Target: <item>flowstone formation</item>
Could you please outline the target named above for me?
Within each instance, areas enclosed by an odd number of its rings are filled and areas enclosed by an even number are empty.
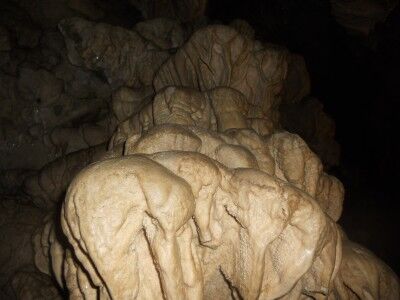
[[[324,112],[319,100],[309,97],[310,82],[303,58],[280,47],[254,40],[251,26],[237,19],[230,25],[195,25],[184,28],[179,21],[163,18],[162,11],[181,21],[198,20],[204,11],[205,1],[132,1],[148,19],[128,29],[75,17],[60,21],[58,27],[66,44],[60,43],[60,60],[48,70],[26,70],[13,74],[9,82],[22,81],[17,90],[30,90],[52,107],[66,95],[86,100],[103,86],[105,93],[85,109],[93,118],[84,119],[86,126],[74,126],[74,112],[65,123],[46,123],[46,130],[37,135],[49,139],[50,150],[59,140],[64,152],[55,160],[33,171],[9,170],[2,176],[1,184],[14,192],[20,182],[25,194],[2,200],[0,232],[7,246],[1,249],[0,284],[4,287],[0,296],[9,299],[276,299],[399,299],[399,280],[392,270],[366,249],[350,241],[337,223],[342,213],[344,190],[340,181],[325,171],[338,160],[338,147],[334,139],[334,124]],[[33,121],[25,120],[11,129],[20,130],[33,125]],[[8,235],[19,236],[9,244],[5,239]],[[50,91],[42,81],[52,82]],[[1,37],[5,42],[8,33],[6,29]],[[164,3],[170,10],[158,9]]]

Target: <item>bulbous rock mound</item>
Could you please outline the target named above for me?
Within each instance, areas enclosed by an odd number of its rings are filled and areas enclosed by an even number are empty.
[[[279,120],[276,115],[287,73],[288,52],[281,48],[267,47],[242,36],[232,29],[224,26],[210,26],[196,32],[187,43],[162,65],[155,75],[153,83],[156,94],[150,102],[121,122],[110,141],[108,152],[100,151],[82,164],[96,161],[73,176],[61,209],[61,227],[68,241],[66,246],[55,239],[51,225],[46,225],[40,234],[47,243],[44,252],[39,245],[36,264],[44,273],[54,273],[59,285],[68,290],[71,298],[104,299],[297,299],[325,297],[332,299],[349,299],[373,295],[383,299],[396,299],[399,294],[398,280],[395,274],[371,254],[346,239],[336,221],[341,217],[344,189],[340,181],[324,172],[321,161],[298,135],[281,130]],[[49,202],[54,194],[39,190]]]
[[[78,261],[72,272],[86,276],[69,276],[66,284],[72,295],[120,299],[207,299],[211,298],[224,299],[236,298],[251,299],[295,299],[324,296],[334,299],[351,299],[355,295],[376,295],[381,299],[397,299],[399,291],[396,275],[373,256],[366,258],[359,246],[349,242],[335,222],[340,216],[343,189],[336,179],[322,172],[321,163],[298,136],[281,131],[264,139],[251,129],[234,129],[219,133],[197,127],[165,124],[153,128],[145,133],[133,136],[125,142],[124,157],[104,160],[88,167],[75,178],[68,189],[61,216],[62,225]],[[93,282],[92,287],[80,288],[86,282]],[[365,269],[374,270],[371,274],[363,273]],[[350,267],[353,262],[358,269]]]
[[[18,82],[18,89],[39,98],[48,106],[58,103],[64,92],[78,99],[85,99],[95,92],[98,98],[107,99],[114,115],[111,121],[98,130],[92,126],[81,126],[79,135],[69,127],[58,127],[48,136],[52,143],[65,145],[67,155],[28,175],[20,172],[9,173],[1,182],[24,181],[23,189],[37,209],[3,200],[0,228],[6,242],[8,234],[18,233],[20,239],[8,244],[1,256],[1,286],[9,280],[7,294],[20,299],[59,299],[61,290],[73,299],[399,299],[399,282],[397,276],[381,261],[365,249],[350,241],[337,223],[342,213],[344,189],[340,181],[327,173],[314,149],[328,154],[322,159],[333,164],[337,156],[334,140],[334,126],[317,101],[309,97],[310,83],[304,61],[283,48],[253,40],[254,33],[249,25],[239,21],[232,22],[232,27],[217,25],[200,28],[185,42],[187,33],[179,22],[161,17],[172,17],[185,22],[194,22],[202,16],[206,1],[133,1],[146,17],[160,17],[139,23],[131,30],[77,18],[64,19],[58,26],[66,41],[65,57],[70,61],[63,61],[51,71],[24,69]],[[7,31],[0,30],[5,50],[9,48]],[[89,14],[92,6],[78,7],[68,0],[69,5]],[[110,140],[108,132],[117,127]],[[30,214],[32,223],[23,221]],[[34,82],[28,79],[40,75]],[[299,133],[301,137],[282,128]]]
[[[323,171],[322,163],[299,136],[280,130],[278,119],[274,119],[275,107],[279,104],[281,91],[286,74],[286,52],[281,49],[265,48],[228,27],[212,26],[200,30],[160,68],[154,79],[155,96],[152,102],[120,124],[110,143],[110,149],[117,157],[103,160],[88,166],[75,177],[68,189],[61,213],[61,225],[71,247],[65,248],[66,286],[73,297],[124,299],[231,299],[302,299],[307,298],[351,299],[355,296],[397,299],[399,295],[398,279],[392,271],[372,256],[368,259],[360,247],[348,241],[335,221],[340,218],[344,192],[342,183]],[[265,126],[254,126],[253,118]]]
[[[246,115],[261,134],[267,134],[277,127],[279,120],[278,107],[280,103],[282,89],[287,70],[287,62],[288,52],[281,48],[273,46],[265,47],[258,42],[247,38],[241,35],[234,29],[226,26],[215,25],[206,27],[195,32],[186,44],[160,68],[155,77],[153,82],[156,92],[168,86],[182,86],[204,91],[219,87],[228,87],[236,90],[244,95],[248,106]]]

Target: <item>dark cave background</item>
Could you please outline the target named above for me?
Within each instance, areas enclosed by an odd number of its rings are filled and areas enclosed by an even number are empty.
[[[399,229],[399,175],[400,165],[397,123],[399,119],[397,105],[400,99],[400,9],[399,5],[392,11],[384,23],[378,23],[368,38],[350,34],[338,24],[332,15],[329,2],[313,0],[250,0],[244,1],[210,0],[207,15],[210,19],[218,19],[227,23],[236,18],[245,19],[255,30],[257,39],[286,46],[290,51],[301,54],[305,59],[311,79],[311,95],[317,97],[324,105],[325,110],[336,122],[336,139],[341,147],[341,156],[339,165],[328,170],[343,182],[346,191],[343,214],[339,222],[351,239],[366,246],[389,265],[396,273],[400,273],[400,258],[398,249]]]

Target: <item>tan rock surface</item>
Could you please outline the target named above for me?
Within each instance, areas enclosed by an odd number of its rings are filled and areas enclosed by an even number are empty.
[[[74,176],[87,165],[100,159],[106,153],[106,146],[105,144],[71,153],[69,156],[62,157],[48,165],[38,172],[28,177],[24,181],[23,186],[24,192],[30,196],[35,204],[39,207],[47,209],[54,209],[55,205],[64,197],[65,191]]]
[[[6,55],[0,67],[1,125],[0,137],[8,142],[17,136],[21,144],[39,142],[51,152],[58,158],[38,171],[28,172],[14,169],[1,176],[1,184],[18,192],[18,180],[29,198],[16,202],[9,199],[2,199],[0,233],[6,247],[2,247],[0,272],[1,285],[8,286],[7,297],[25,299],[59,299],[64,291],[72,299],[307,299],[398,299],[399,284],[396,275],[370,252],[348,241],[336,222],[342,213],[344,190],[341,181],[325,173],[321,160],[328,166],[337,157],[334,146],[334,126],[318,101],[308,97],[311,86],[304,60],[283,48],[253,40],[254,32],[249,24],[236,20],[229,26],[215,25],[202,28],[186,39],[204,13],[205,1],[157,1],[132,1],[146,16],[173,17],[180,21],[164,18],[143,21],[130,29],[73,18],[62,21],[60,27],[66,42],[65,48],[61,35],[53,30],[22,27],[10,31],[11,17],[0,33]],[[34,19],[43,17],[42,23],[53,23],[62,16],[85,15],[92,20],[103,17],[103,12],[91,0],[85,1],[56,1],[50,5],[52,16],[27,2],[20,1]],[[23,111],[21,120],[13,120],[10,115],[19,110]],[[29,148],[20,150],[18,158],[34,153]],[[8,151],[18,153],[18,148],[10,145]]]
[[[109,83],[114,86],[124,85],[136,88],[150,85],[156,71],[159,67],[169,56],[167,52],[159,48],[139,35],[136,31],[101,23],[93,23],[80,18],[70,18],[60,22],[59,27],[65,38],[70,61],[75,65],[84,66],[89,69],[103,72]]]
[[[352,276],[344,263],[352,258],[342,245],[342,232],[324,211],[336,220],[340,216],[343,190],[334,178],[322,173],[322,165],[298,136],[282,133],[275,134],[264,142],[275,161],[275,171],[270,175],[258,169],[257,160],[261,155],[237,143],[238,132],[247,130],[235,129],[235,134],[216,134],[204,129],[174,125],[155,126],[146,134],[128,139],[124,157],[95,163],[79,174],[69,188],[63,209],[62,220],[63,228],[75,253],[90,279],[71,276],[73,282],[92,281],[90,293],[77,288],[69,288],[71,294],[78,295],[87,294],[118,299],[126,297],[146,298],[189,299],[242,297],[246,299],[298,299],[309,296],[331,295],[343,295],[345,276]],[[364,274],[365,278],[351,282],[357,290],[361,284],[372,293],[378,293],[377,281],[398,288],[397,277],[388,270],[387,277],[380,279]],[[381,263],[371,258],[377,268],[387,268]],[[219,151],[227,147],[231,149],[219,156]],[[348,296],[340,299],[351,299],[350,290],[345,288]],[[175,205],[182,207],[176,211]]]
[[[177,21],[173,19],[165,18],[157,18],[137,23],[134,28],[141,36],[150,41],[155,45],[162,49],[172,49],[181,47],[185,41],[186,37],[186,34],[182,25]]]
[[[148,298],[148,290],[153,290],[151,297],[161,297],[161,292],[167,299],[208,298],[225,298],[230,288],[246,299],[274,299],[290,293],[292,297],[299,297],[303,293],[320,293],[327,294],[331,291],[341,258],[341,237],[332,221],[324,215],[316,202],[308,195],[293,186],[256,169],[229,169],[204,155],[191,152],[167,151],[147,156],[131,155],[94,164],[76,177],[69,189],[63,209],[62,220],[63,228],[80,262],[87,271],[94,285],[95,294],[118,299],[126,297]],[[217,276],[229,281],[217,290],[214,286]],[[152,266],[141,269],[141,261],[153,261]],[[303,285],[299,290],[291,291],[295,283]],[[110,209],[114,213],[110,219]]]
[[[373,254],[363,247],[346,239],[343,241],[343,258],[338,276],[338,281],[342,281],[343,285],[339,288],[336,288],[336,297],[347,299],[351,299],[355,297],[362,299],[399,299],[400,295],[399,280],[392,270]]]
[[[307,143],[310,147],[321,159],[326,167],[337,165],[339,162],[340,148],[335,139],[335,123],[331,118],[324,110],[322,103],[317,99],[310,97],[304,97],[300,102],[283,104],[280,108],[281,116],[281,123],[284,128],[290,132],[300,135]]]
[[[283,49],[271,46],[264,48],[260,44],[241,35],[229,26],[214,25],[196,31],[184,46],[161,67],[154,79],[154,87],[157,92],[168,86],[182,86],[204,91],[211,90],[217,87],[228,87],[236,90],[244,95],[250,107],[246,117],[253,119],[255,123],[260,122],[264,126],[259,126],[261,134],[267,134],[274,129],[279,121],[279,112],[275,109],[279,106],[281,99],[280,95],[287,70],[287,52]]]

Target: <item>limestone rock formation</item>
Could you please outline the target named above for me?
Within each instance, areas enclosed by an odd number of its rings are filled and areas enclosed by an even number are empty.
[[[238,129],[229,135],[213,133],[207,130],[179,125],[163,125],[154,128],[139,138],[127,141],[124,157],[104,160],[88,167],[75,178],[68,190],[61,217],[63,229],[79,262],[75,262],[76,273],[85,273],[84,277],[77,275],[67,278],[75,282],[92,282],[91,286],[85,285],[85,289],[67,282],[71,294],[81,297],[143,298],[192,299],[214,298],[223,299],[232,297],[271,299],[286,297],[293,298],[340,295],[340,299],[350,299],[353,292],[362,298],[367,291],[379,298],[397,299],[398,283],[395,275],[374,258],[367,261],[371,269],[384,269],[387,277],[363,277],[349,285],[347,277],[353,278],[350,271],[342,264],[353,257],[342,247],[343,239],[341,231],[330,217],[336,219],[340,216],[342,187],[325,174],[315,180],[316,170],[307,155],[294,152],[293,157],[284,152],[300,139],[285,133],[273,135],[265,143],[271,145],[276,158],[272,175],[258,167],[259,153],[253,152],[245,143],[241,144],[234,136],[248,135],[248,129]],[[389,285],[392,289],[379,290],[376,285]],[[329,200],[320,198],[316,195],[330,195]],[[331,180],[330,186],[319,183]],[[300,162],[311,164],[304,164],[299,175]],[[280,161],[280,156],[288,162]],[[358,268],[364,268],[363,262]]]
[[[282,93],[283,93],[282,99],[285,104],[293,103],[297,103],[310,94],[311,84],[310,76],[309,76],[304,58],[299,55],[295,54],[291,54],[289,58],[288,67],[288,73],[285,79]]]
[[[0,100],[1,104],[0,115],[1,122],[0,131],[0,164],[2,169],[38,169],[61,155],[102,143],[108,140],[115,126],[108,109],[107,103],[111,95],[110,85],[92,71],[71,65],[67,57],[67,53],[62,34],[55,28],[41,29],[33,25],[28,15],[15,4],[11,4],[6,1],[1,4],[1,24],[3,38],[6,43],[2,53],[0,66]]]
[[[39,209],[31,206],[20,199],[10,198],[2,198],[0,202],[1,207],[0,214],[0,245],[0,290],[4,290],[12,275],[20,271],[34,271],[34,250],[31,243],[31,238],[35,231],[40,226],[45,214]]]
[[[261,44],[242,36],[232,28],[224,26],[215,25],[198,30],[181,49],[162,66],[154,78],[154,87],[157,92],[168,86],[182,86],[205,91],[218,87],[228,87],[236,90],[244,95],[248,106],[246,116],[260,134],[264,135],[273,131],[279,121],[278,107],[280,103],[283,83],[287,70],[287,52],[283,49],[271,46],[264,48]]]
[[[22,299],[38,299],[61,300],[62,298],[60,295],[59,290],[55,287],[53,282],[49,276],[35,272],[19,272],[13,277],[8,294],[4,296],[6,300],[11,298]]]
[[[318,155],[324,163],[325,166],[337,165],[339,160],[340,152],[340,148],[334,137],[335,133],[335,122],[324,112],[323,105],[317,99],[310,97],[306,97],[295,103],[287,103],[280,106],[282,126],[289,131],[299,134]],[[306,114],[307,118],[302,117]]]
[[[388,267],[374,255],[369,251],[363,247],[346,239],[343,242],[343,258],[340,270],[337,278],[342,281],[345,286],[351,287],[351,291],[343,289],[337,294],[342,298],[350,298],[352,293],[356,294],[360,299],[398,299],[400,292],[398,278],[394,275],[392,270]],[[369,274],[369,276],[365,276],[365,274]]]
[[[159,48],[139,35],[136,31],[121,28],[101,23],[95,23],[79,18],[70,18],[60,22],[59,27],[65,38],[69,58],[72,64],[85,67],[91,70],[102,72],[112,86],[119,86],[124,85],[137,88],[150,85],[156,71],[159,67],[169,56],[167,52]]]
[[[0,213],[1,250],[0,255],[0,298],[15,299],[230,299],[399,299],[399,282],[397,276],[373,254],[348,240],[337,223],[342,213],[344,194],[343,184],[325,170],[337,161],[338,153],[334,138],[334,125],[316,99],[310,97],[310,83],[305,60],[284,48],[254,40],[254,31],[245,21],[235,20],[230,26],[214,25],[202,27],[192,34],[205,10],[206,0],[168,1],[131,1],[146,18],[129,29],[98,22],[106,14],[96,1],[54,1],[48,4],[49,12],[42,9],[45,1],[19,1],[0,11],[5,16],[0,22],[0,90],[1,153],[13,154],[0,159],[2,169],[9,169],[0,175],[0,187],[12,197],[2,197]],[[15,26],[12,16],[32,22],[39,26]],[[11,118],[19,111],[22,118]]]
[[[320,235],[328,225],[316,203],[262,172],[252,169],[238,169],[230,171],[203,156],[188,152],[168,152],[155,154],[155,161],[143,156],[128,156],[122,159],[108,160],[93,165],[78,176],[69,188],[62,217],[63,227],[84,268],[91,269],[89,276],[99,288],[99,294],[104,293],[112,298],[136,297],[144,298],[143,292],[152,289],[146,285],[156,273],[156,269],[140,268],[147,244],[141,245],[140,240],[149,240],[149,246],[161,271],[160,278],[161,286],[157,288],[153,281],[154,298],[161,297],[161,290],[169,299],[182,298],[223,297],[229,293],[229,284],[220,287],[220,291],[214,290],[216,277],[225,277],[245,299],[257,297],[275,298],[289,292],[293,285],[312,264],[316,246],[322,241]],[[284,249],[302,251],[305,245],[309,251],[295,267],[287,252],[285,263],[276,266],[277,271],[262,279],[265,271],[270,269],[269,264],[275,260],[276,251],[285,256]],[[108,213],[105,207],[113,210],[121,218],[112,218],[111,225],[101,226],[93,222],[93,216],[102,223]],[[134,194],[140,197],[131,200],[109,186],[122,185],[127,195]],[[197,232],[194,226],[198,226],[200,245],[195,237]],[[89,196],[94,190],[99,191],[92,200]],[[297,215],[305,217],[294,220],[288,220]],[[299,236],[295,237],[299,229],[305,240]],[[88,213],[80,209],[83,205],[88,208]],[[121,279],[126,277],[127,283],[122,285]],[[288,277],[281,277],[283,273],[288,273]],[[85,232],[93,232],[85,237]],[[190,220],[193,215],[195,224]],[[127,253],[126,247],[132,248]],[[292,255],[292,259],[299,259]]]
[[[230,22],[229,26],[233,28],[243,36],[244,36],[250,39],[254,39],[255,37],[255,32],[251,25],[244,20],[240,19],[234,19],[234,20]]]
[[[89,164],[100,159],[105,155],[106,149],[106,144],[100,144],[100,145],[77,151],[66,156],[61,157],[37,172],[26,177],[23,182],[23,189],[25,193],[29,195],[36,206],[46,209],[54,208],[63,197],[66,189],[73,177],[82,169]]]
[[[164,60],[169,57],[168,50],[182,45],[186,36],[181,26],[177,21],[163,19],[138,23],[135,31],[103,24],[96,25],[86,20],[69,18],[61,22],[66,42],[58,29],[46,26],[42,29],[33,25],[29,15],[16,4],[2,3],[0,31],[2,52],[0,64],[0,121],[0,163],[1,169],[38,169],[61,156],[93,146],[107,142],[119,121],[128,117],[131,103],[131,94],[116,92],[133,88],[135,100],[138,106],[135,112],[140,109],[142,104],[154,93],[151,83],[155,71]],[[81,45],[75,45],[68,34],[81,37],[86,49],[81,49]],[[121,52],[109,50],[113,43],[120,43]],[[90,9],[89,2],[69,1],[68,6],[79,3]],[[102,62],[91,61],[93,53],[101,54]],[[125,55],[131,64],[118,59]],[[75,53],[78,46],[81,51],[80,55]],[[128,42],[127,35],[132,37]],[[128,87],[121,84],[134,85]],[[109,105],[113,100],[115,105]],[[109,49],[106,56],[105,49]],[[19,114],[19,118],[12,117]]]
[[[156,18],[146,21],[137,23],[134,28],[141,36],[150,41],[157,46],[162,49],[172,49],[181,47],[185,41],[186,34],[184,29],[179,22],[173,19],[165,18]]]

